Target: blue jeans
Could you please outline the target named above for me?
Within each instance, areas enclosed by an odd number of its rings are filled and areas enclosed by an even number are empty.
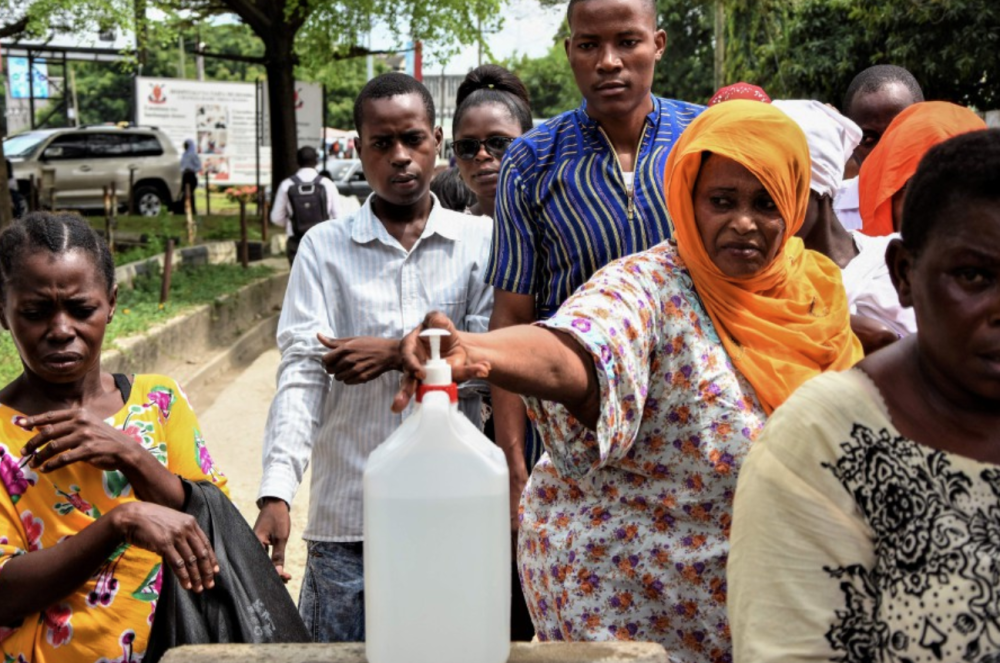
[[[299,611],[315,642],[363,642],[365,638],[363,568],[363,542],[331,542],[309,541],[307,564],[299,599]]]

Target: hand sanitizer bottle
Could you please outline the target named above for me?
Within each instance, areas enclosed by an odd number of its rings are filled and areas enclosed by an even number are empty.
[[[366,625],[366,653],[369,663],[505,663],[509,655],[511,547],[509,525],[508,472],[505,457],[457,408],[457,386],[452,382],[450,366],[440,356],[440,341],[446,330],[430,329],[420,334],[430,339],[432,357],[425,366],[426,378],[417,391],[418,408],[391,436],[370,455],[364,475],[364,570]]]

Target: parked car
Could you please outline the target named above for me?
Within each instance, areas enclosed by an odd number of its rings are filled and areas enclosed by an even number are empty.
[[[345,159],[339,160],[327,161],[327,169],[339,192],[343,196],[356,196],[362,205],[372,191],[371,187],[367,181],[359,159]]]
[[[180,155],[165,134],[153,127],[136,127],[94,126],[29,131],[4,139],[4,154],[12,162],[13,174],[24,191],[31,176],[39,183],[51,179],[54,189],[53,207],[61,209],[101,210],[104,206],[103,189],[113,183],[121,206],[127,206],[130,176],[132,171],[135,212],[148,216],[158,215],[162,209],[171,207],[181,199]]]

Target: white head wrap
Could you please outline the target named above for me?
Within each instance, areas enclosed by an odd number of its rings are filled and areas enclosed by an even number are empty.
[[[811,175],[811,188],[822,195],[834,196],[842,184],[843,172],[847,161],[862,138],[862,130],[850,119],[824,104],[813,100],[773,100],[773,105],[783,111],[800,126],[806,136],[812,162]]]

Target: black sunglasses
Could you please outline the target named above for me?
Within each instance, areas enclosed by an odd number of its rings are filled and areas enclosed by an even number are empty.
[[[465,160],[473,160],[479,152],[481,145],[485,145],[488,154],[497,159],[501,158],[510,144],[513,142],[514,138],[501,136],[493,136],[484,140],[474,139],[473,138],[454,140],[452,144],[455,153],[458,158]]]

